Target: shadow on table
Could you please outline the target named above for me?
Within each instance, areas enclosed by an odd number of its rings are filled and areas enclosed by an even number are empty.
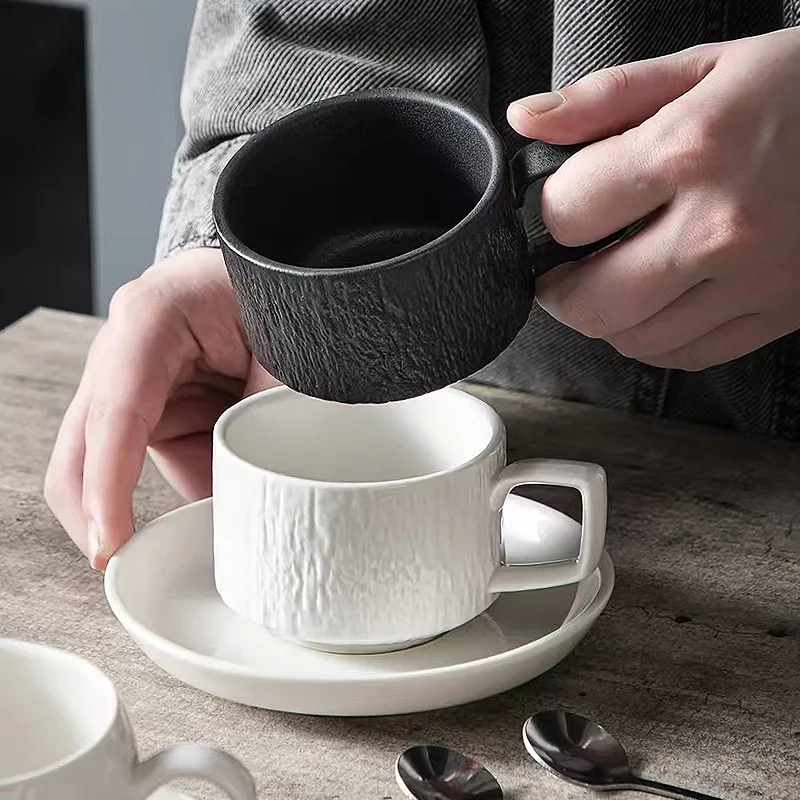
[[[634,764],[641,769],[645,754],[680,753],[700,739],[710,750],[731,751],[731,743],[746,719],[755,731],[768,727],[777,740],[800,742],[800,644],[796,609],[785,612],[786,628],[776,628],[775,618],[758,606],[715,595],[702,585],[669,584],[624,571],[617,575],[620,588],[607,612],[577,650],[556,668],[520,688],[465,706],[422,714],[384,718],[318,719],[291,715],[284,720],[290,727],[354,750],[367,741],[378,749],[397,754],[412,744],[433,743],[456,748],[491,767],[493,761],[508,765],[508,752],[517,753],[520,761],[528,760],[520,743],[523,720],[539,709],[558,707],[578,712],[603,723],[629,744]],[[676,615],[674,609],[688,609],[696,616]]]

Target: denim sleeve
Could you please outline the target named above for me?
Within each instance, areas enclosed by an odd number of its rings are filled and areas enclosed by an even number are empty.
[[[156,254],[159,258],[187,248],[218,245],[210,212],[215,181],[230,156],[254,133],[295,109],[316,100],[364,88],[400,86],[436,92],[458,98],[485,114],[488,106],[488,77],[487,58],[476,0],[199,0],[191,35],[181,95],[181,109],[186,132],[176,155],[164,207]]]

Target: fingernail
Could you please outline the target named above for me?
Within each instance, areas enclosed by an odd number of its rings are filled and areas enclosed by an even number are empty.
[[[560,91],[553,91],[534,95],[516,101],[512,104],[518,106],[528,113],[534,115],[539,115],[552,110],[566,103],[566,98]]]
[[[98,526],[94,520],[89,520],[87,527],[87,541],[88,557],[90,564],[93,569],[98,570],[102,568],[102,548],[100,530]]]

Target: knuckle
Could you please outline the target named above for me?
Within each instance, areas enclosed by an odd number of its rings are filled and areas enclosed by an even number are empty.
[[[141,307],[146,290],[143,288],[141,279],[139,278],[122,285],[114,292],[109,305],[109,318],[115,318],[127,315]]]
[[[97,425],[96,424],[112,417],[116,408],[116,400],[104,393],[94,397],[87,411],[86,418],[86,429],[88,433]]]
[[[682,220],[680,225],[675,225],[656,246],[645,267],[637,276],[644,284],[644,288],[649,288],[648,295],[660,288],[683,282],[683,277],[692,266],[694,250],[684,246],[686,235],[686,224]]]
[[[107,394],[105,393],[94,398],[87,412],[86,421],[87,438],[94,434],[97,428],[125,414],[129,409],[129,403],[126,398],[113,394]]]
[[[628,70],[625,66],[617,65],[589,74],[584,80],[591,83],[596,89],[603,93],[623,93],[627,91],[630,85],[630,75]]]
[[[726,124],[722,115],[707,113],[699,116],[684,126],[683,136],[678,138],[686,151],[705,162],[715,161],[727,151],[726,142],[731,132],[725,130]]]
[[[702,261],[715,261],[727,258],[751,243],[757,233],[750,211],[743,203],[730,200],[722,204],[711,213],[705,217],[705,222],[702,226],[702,232],[696,243],[698,259]]]
[[[651,126],[657,131],[655,147],[651,151],[654,155],[655,164],[671,185],[676,186],[697,182],[698,178],[723,173],[728,169],[729,133],[724,130],[726,126],[724,121],[720,115],[706,114],[688,118],[682,116],[665,125]]]
[[[598,306],[594,299],[580,292],[572,292],[562,300],[560,316],[564,322],[574,329],[591,338],[603,338],[610,333],[611,329],[610,321],[606,310]]]
[[[161,293],[160,282],[149,277],[148,273],[147,273],[119,287],[112,296],[109,306],[109,319],[117,319],[140,318],[144,315],[151,315],[157,306]]]
[[[87,433],[87,438],[91,438],[98,431],[109,425],[118,425],[122,423],[139,427],[148,432],[155,428],[156,419],[151,420],[131,398],[126,395],[118,393],[110,393],[95,397],[87,413],[85,426]]]

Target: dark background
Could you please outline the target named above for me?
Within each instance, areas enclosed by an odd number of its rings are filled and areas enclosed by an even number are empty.
[[[2,228],[0,232],[0,259],[4,288],[0,295],[0,328],[40,305],[89,313],[92,305],[87,124],[85,28],[84,12],[70,8],[0,0],[0,205]]]

